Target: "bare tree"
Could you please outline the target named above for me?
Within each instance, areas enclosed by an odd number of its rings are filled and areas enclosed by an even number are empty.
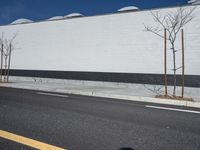
[[[7,40],[5,40],[5,55],[4,53],[5,57],[5,60],[7,60],[7,65],[5,66],[6,70],[5,68],[6,72],[5,77],[7,79],[5,79],[7,83],[9,80],[10,66],[11,60],[11,56],[13,55],[11,55],[13,50],[15,49],[15,45],[14,41],[17,35],[18,34],[14,34],[11,39]]]
[[[1,39],[0,37],[1,51],[1,77],[0,81],[2,82],[3,81],[2,76],[4,76],[4,82],[8,82],[9,80],[9,73],[11,60],[11,56],[12,52],[15,48],[15,44],[14,41],[17,35],[18,34],[14,34],[11,39],[8,39],[4,38],[3,33]]]
[[[0,44],[1,48],[0,46],[1,59],[0,70],[0,82],[2,82],[2,78],[3,70],[3,44]]]
[[[1,58],[0,71],[0,82],[2,82],[3,78],[2,80],[3,70],[3,57],[4,47],[3,43],[4,39],[3,36],[3,32],[2,35],[0,39],[0,48]]]
[[[181,29],[194,18],[194,13],[193,13],[196,7],[179,7],[178,9],[172,12],[162,15],[159,11],[155,12],[151,12],[152,16],[153,16],[154,20],[158,25],[159,26],[144,25],[146,30],[162,38],[164,38],[164,37],[161,32],[161,31],[166,30],[167,32],[167,40],[169,41],[173,55],[173,80],[174,78],[173,85],[173,94],[174,98],[176,95],[176,91],[177,77],[176,79],[177,74],[176,74],[178,69],[180,69],[183,67],[177,67],[176,62],[176,52],[179,51],[175,48],[175,44],[177,37],[178,34]]]

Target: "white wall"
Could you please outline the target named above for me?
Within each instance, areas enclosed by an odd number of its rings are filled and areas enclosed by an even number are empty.
[[[80,18],[56,21],[51,21],[34,23],[17,25],[0,26],[0,33],[4,31],[4,35],[8,37],[17,32],[18,34],[16,40],[18,49],[13,51],[11,69],[41,70],[74,71],[112,72],[139,73],[163,73],[163,39],[144,31],[144,24],[155,24],[149,10],[148,11],[135,12],[115,14]],[[195,75],[200,75],[200,8],[199,5],[195,11],[195,19],[185,27],[186,53],[186,74]],[[171,8],[169,9],[162,9],[161,12],[169,12],[176,8]],[[171,73],[172,65],[173,64],[169,63],[169,73]],[[168,52],[170,61],[172,57],[172,52]]]

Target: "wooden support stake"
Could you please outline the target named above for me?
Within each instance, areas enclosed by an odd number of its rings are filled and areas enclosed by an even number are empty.
[[[7,77],[7,82],[9,82],[9,76],[10,70],[11,56],[12,48],[12,44],[10,42],[9,47],[9,53],[8,64]]]
[[[2,43],[1,46],[1,58],[0,71],[0,82],[4,81],[3,80],[2,78],[3,72],[3,49],[4,47]]]
[[[184,89],[185,75],[185,64],[184,51],[184,31],[182,28],[181,32],[182,40],[182,99],[184,96]]]

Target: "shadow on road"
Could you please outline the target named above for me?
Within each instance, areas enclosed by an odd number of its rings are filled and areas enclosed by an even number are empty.
[[[123,147],[118,150],[135,150],[133,148],[127,147]]]

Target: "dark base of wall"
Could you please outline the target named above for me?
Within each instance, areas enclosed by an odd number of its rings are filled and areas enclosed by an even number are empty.
[[[34,70],[10,70],[10,75],[13,76],[17,76],[36,77],[47,78],[66,79],[80,80],[97,81],[101,81],[116,82],[131,83],[148,84],[152,84],[163,85],[163,83],[164,79],[162,74],[147,74],[127,73],[119,73],[99,72],[84,72],[64,71],[54,71]],[[185,75],[185,86],[190,87],[200,87],[200,75]],[[168,85],[173,85],[173,75],[168,75]],[[177,75],[177,85],[181,86],[181,75]]]

